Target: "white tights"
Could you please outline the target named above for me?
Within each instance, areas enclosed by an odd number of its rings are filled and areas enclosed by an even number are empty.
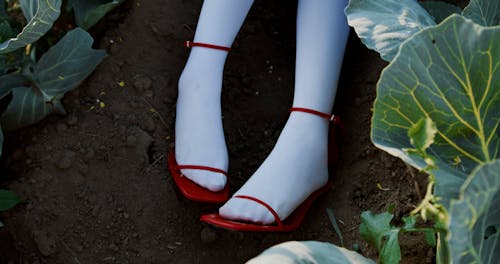
[[[285,218],[314,191],[326,183],[328,177],[327,164],[327,147],[328,121],[315,115],[299,112],[292,112],[272,152],[258,169],[235,195],[253,196],[267,203],[276,210],[281,219]],[[193,48],[179,82],[179,96],[177,104],[176,135],[176,160],[180,164],[203,165],[227,170],[228,156],[222,128],[220,98],[223,68],[227,53],[218,50],[196,47]],[[348,0],[299,0],[297,20],[297,41],[295,87],[293,106],[313,109],[321,112],[330,113],[332,108],[349,28],[343,11]],[[205,0],[199,21],[194,41],[230,47],[253,1],[249,0]],[[231,198],[219,211],[222,216],[229,219],[250,221],[268,224],[274,222],[273,216],[262,206],[252,201],[235,198]],[[222,190],[226,183],[226,177],[218,173],[186,169],[181,172],[192,180],[212,191]]]

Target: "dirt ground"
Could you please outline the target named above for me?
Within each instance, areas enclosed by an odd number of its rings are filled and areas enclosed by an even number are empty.
[[[99,39],[96,47],[107,49],[109,56],[81,86],[66,96],[64,102],[69,114],[63,117],[53,116],[36,125],[7,135],[5,150],[1,164],[2,185],[20,195],[25,202],[0,216],[6,227],[0,229],[0,263],[242,263],[274,244],[290,240],[317,240],[330,242],[340,245],[340,241],[327,216],[326,209],[332,208],[340,227],[346,248],[358,248],[363,255],[376,259],[376,251],[361,239],[358,232],[361,212],[365,210],[381,212],[390,204],[396,204],[396,221],[418,204],[418,187],[425,189],[425,176],[417,174],[402,162],[375,148],[369,138],[371,111],[378,75],[386,64],[373,52],[369,51],[351,34],[345,59],[334,113],[341,116],[346,129],[341,144],[341,157],[337,170],[331,173],[334,180],[334,189],[317,201],[300,229],[288,234],[249,234],[214,229],[198,222],[199,215],[216,211],[218,206],[198,204],[180,197],[176,192],[166,164],[167,153],[173,146],[177,81],[189,52],[183,45],[183,40],[192,40],[202,0],[130,0],[110,15],[91,32]],[[234,45],[226,65],[223,94],[223,117],[231,164],[229,170],[231,191],[237,190],[270,152],[286,120],[293,93],[296,1],[282,0],[269,1],[257,0],[248,17]],[[422,236],[409,234],[402,237],[403,263],[434,263],[434,251],[426,246]]]

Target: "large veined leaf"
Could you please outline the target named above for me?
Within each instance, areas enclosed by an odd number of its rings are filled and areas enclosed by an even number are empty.
[[[61,98],[64,93],[73,89],[90,74],[106,55],[105,50],[96,50],[92,49],[93,38],[81,28],[76,28],[65,35],[60,41],[41,57],[35,66],[33,72],[35,83],[42,92],[47,101],[56,98]]]
[[[38,7],[38,2],[40,1],[26,0],[19,0],[20,5],[23,13],[27,21],[29,21],[33,19],[33,18],[36,14]]]
[[[439,1],[426,1],[420,3],[433,18],[436,23],[440,23],[443,20],[449,16],[453,14],[461,14],[462,10],[457,6],[445,2]]]
[[[69,5],[73,8],[77,25],[82,28],[87,29],[91,27],[97,23],[104,15],[114,8],[120,4],[124,0],[68,0]]]
[[[0,118],[0,124],[6,131],[16,129],[33,124],[41,120],[51,113],[65,113],[64,109],[59,99],[54,99],[50,101],[45,100],[43,96],[35,91],[34,88],[28,87],[17,87],[12,89],[13,98],[5,112],[4,112]]]
[[[435,194],[443,198],[443,204],[447,207],[450,198],[456,197],[459,189],[468,174],[477,166],[497,158],[500,144],[500,91],[499,87],[500,81],[500,28],[482,27],[458,15],[452,15],[439,25],[422,31],[403,44],[399,54],[383,72],[377,86],[377,97],[375,101],[371,135],[373,143],[380,148],[420,169],[428,166],[424,159],[407,151],[413,147],[407,134],[408,130],[421,119],[430,118],[435,124],[437,130],[433,144],[427,149],[427,154],[434,158],[437,167],[434,171],[436,178]]]
[[[11,84],[12,88],[13,98],[7,109],[0,118],[0,123],[5,130],[11,130],[23,127],[37,122],[44,118],[51,113],[65,113],[64,109],[60,101],[66,92],[73,89],[90,74],[106,55],[105,51],[92,49],[92,44],[93,40],[89,34],[80,28],[78,28],[69,32],[55,45],[46,52],[35,65],[31,77],[34,82],[34,87],[29,87],[25,85]]]
[[[484,26],[495,26],[500,24],[500,1],[496,0],[470,0],[469,5],[463,10],[463,15],[477,23]]]
[[[460,193],[460,199],[451,201],[449,232],[447,239],[449,246],[452,263],[478,263],[489,264],[498,263],[500,257],[500,159],[493,162],[481,166],[472,173],[462,187]]]
[[[0,98],[1,98],[13,88],[26,85],[28,84],[28,80],[22,75],[18,73],[11,73],[13,74],[0,75]]]
[[[28,80],[22,75],[18,73],[12,73],[10,74],[0,75],[0,99],[4,98],[5,96],[11,92],[12,88],[28,85]],[[0,110],[2,110],[1,107]]]
[[[354,28],[358,36],[367,47],[378,52],[384,60],[391,61],[397,53],[401,44],[413,35],[422,29],[436,24],[430,15],[415,0],[379,0],[375,1],[369,0],[351,0],[345,10],[349,25]]]
[[[13,207],[21,201],[15,194],[11,192],[6,190],[0,189],[0,211],[8,210],[9,209]]]
[[[26,79],[20,74],[12,73],[14,74],[0,75],[0,117],[5,110],[6,110],[12,99],[12,88],[17,87],[19,87],[27,84],[28,83]]]
[[[375,262],[357,253],[341,247],[328,243],[313,241],[290,241],[276,245],[266,250],[256,257],[245,263],[250,264],[257,264],[280,263],[292,264],[311,263],[349,264],[374,264]]]
[[[17,35],[17,37],[8,40],[0,44],[0,53],[5,53],[10,52],[17,49],[25,46],[36,41],[41,37],[48,31],[49,31],[55,21],[56,21],[60,14],[61,0],[39,0],[38,3],[36,12],[34,16],[29,20],[27,25],[23,28],[22,32]],[[28,2],[34,2],[33,0]]]

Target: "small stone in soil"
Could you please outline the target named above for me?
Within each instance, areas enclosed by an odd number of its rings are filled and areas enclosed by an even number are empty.
[[[66,169],[70,168],[76,156],[75,152],[67,150],[63,153],[62,157],[57,161],[57,162],[56,166],[61,169]]]
[[[62,123],[61,123],[57,125],[56,129],[58,133],[61,133],[67,130],[67,128],[68,128],[66,124]]]
[[[95,153],[93,149],[89,148],[87,151],[86,156],[85,154],[85,159],[89,160],[93,158],[95,155]]]
[[[128,147],[133,147],[135,146],[137,142],[137,138],[135,136],[131,135],[127,137],[126,143]]]
[[[46,231],[35,231],[34,234],[34,239],[41,254],[46,257],[52,255],[58,251],[55,235],[50,234]]]
[[[114,243],[111,243],[109,246],[110,249],[114,251],[119,251],[118,245],[117,247]]]
[[[100,208],[99,206],[95,206],[92,210],[92,216],[96,217],[99,213]]]
[[[152,81],[149,77],[145,76],[137,76],[135,80],[133,85],[137,92],[143,93],[145,91],[150,89],[152,85]]]
[[[359,97],[355,97],[354,101],[354,105],[356,106],[360,106],[361,104],[361,98]]]
[[[210,243],[214,242],[217,238],[217,234],[216,231],[211,228],[207,227],[206,227],[204,228],[203,228],[200,235],[201,239],[202,242],[206,243]]]
[[[145,131],[152,132],[155,130],[155,124],[154,119],[148,116],[144,118],[141,124],[141,128],[145,130]]]
[[[154,96],[154,94],[152,90],[146,90],[144,93],[145,96],[149,98],[153,98]]]
[[[70,116],[69,114],[67,121],[66,120],[67,125],[72,126],[76,125],[78,121],[78,119],[76,115],[72,114]]]
[[[78,186],[82,185],[85,181],[85,178],[79,173],[74,173],[72,176],[72,180],[75,185]]]

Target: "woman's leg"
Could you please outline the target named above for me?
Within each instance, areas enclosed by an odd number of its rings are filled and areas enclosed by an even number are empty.
[[[206,166],[227,170],[228,164],[228,155],[222,125],[220,99],[224,64],[227,56],[227,52],[219,50],[200,47],[193,47],[179,81],[179,91],[176,109],[175,140],[175,156],[178,164],[184,164]],[[254,0],[205,0],[203,5],[194,39],[194,42],[198,42],[227,47],[231,46]],[[181,172],[190,179],[209,190],[216,191],[223,189],[226,183],[226,177],[219,173],[207,171],[183,169]]]
[[[327,161],[328,157],[328,122],[323,118],[303,112],[292,112],[273,150],[261,166],[240,190],[234,195],[243,195],[252,196],[264,201],[276,210],[281,219],[285,218],[314,191],[324,185],[328,179]],[[308,108],[327,113],[331,112],[336,92],[336,88],[341,66],[349,29],[343,10],[347,4],[347,0],[299,0],[297,20],[297,44],[294,107]],[[244,199],[232,198],[218,211],[223,217],[229,219],[244,220],[268,224],[274,222],[274,218],[268,210],[257,203]]]

